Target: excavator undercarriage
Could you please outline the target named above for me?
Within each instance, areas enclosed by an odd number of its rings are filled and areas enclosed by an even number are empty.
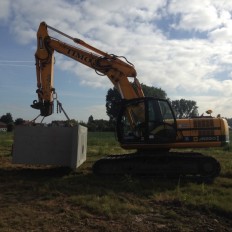
[[[134,153],[121,155],[111,155],[101,159],[95,162],[93,166],[93,173],[100,175],[126,175],[124,174],[133,175],[146,176],[177,177],[181,176],[194,177],[198,177],[206,179],[212,179],[218,176],[221,170],[219,162],[212,157],[202,155],[204,154],[193,152],[156,152],[156,154],[149,152],[140,152],[142,151]]]

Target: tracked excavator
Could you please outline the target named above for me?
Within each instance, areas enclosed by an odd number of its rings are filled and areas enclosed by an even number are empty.
[[[98,74],[107,76],[121,96],[121,109],[118,115],[116,128],[118,140],[122,148],[135,150],[135,152],[122,155],[110,155],[95,162],[92,169],[95,173],[104,175],[115,174],[147,175],[192,176],[196,176],[213,178],[219,175],[220,171],[220,165],[218,161],[210,156],[206,156],[197,152],[186,152],[186,148],[200,148],[221,147],[225,145],[229,142],[229,133],[227,121],[220,117],[201,117],[181,119],[176,119],[172,108],[168,100],[152,97],[145,97],[138,79],[134,66],[124,57],[106,53],[77,38],[74,38],[48,25],[42,21],[37,32],[37,49],[35,54],[37,81],[37,90],[38,100],[33,101],[32,107],[36,109],[40,110],[40,115],[45,117],[51,115],[53,112],[55,89],[53,83],[54,57],[54,52],[60,53],[94,70]],[[71,45],[55,38],[49,35],[48,30],[52,30],[73,41],[76,45]],[[182,147],[184,149],[179,152]]]

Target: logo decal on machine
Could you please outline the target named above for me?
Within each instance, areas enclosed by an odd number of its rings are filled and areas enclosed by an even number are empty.
[[[207,137],[199,137],[199,141],[219,141],[219,136],[209,136]]]

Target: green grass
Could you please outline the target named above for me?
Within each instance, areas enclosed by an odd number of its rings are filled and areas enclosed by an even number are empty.
[[[13,134],[8,132],[7,133],[5,132],[0,132],[0,146],[3,147],[8,147],[12,145],[13,141]]]
[[[121,154],[126,152],[122,148],[121,149],[116,139],[114,132],[89,132],[88,135],[88,160],[91,161],[91,162],[96,160],[96,157],[102,157],[108,155],[117,154]]]
[[[215,157],[220,161],[222,168],[220,176],[211,184],[199,183],[181,178],[177,179],[164,179],[160,178],[123,176],[119,177],[95,176],[92,172],[91,167],[94,161],[105,155],[112,154],[124,153],[115,140],[114,133],[92,133],[88,133],[88,143],[87,162],[75,171],[71,171],[48,167],[36,167],[11,164],[11,148],[13,140],[13,134],[5,133],[0,133],[0,209],[0,231],[154,231],[158,228],[171,228],[177,231],[190,231],[193,225],[196,231],[200,231],[197,225],[201,225],[202,231],[207,231],[205,222],[214,226],[219,230],[223,228],[231,228],[232,224],[228,224],[232,217],[232,152],[221,149],[205,149],[204,153]],[[220,224],[215,223],[220,220]]]
[[[0,156],[9,156],[11,153],[13,141],[13,135],[12,133],[0,132]]]

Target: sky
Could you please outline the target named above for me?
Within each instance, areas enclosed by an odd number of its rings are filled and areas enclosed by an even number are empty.
[[[28,120],[34,119],[40,112],[29,107],[37,97],[36,90],[36,78],[34,54],[36,49],[36,33],[40,23],[44,21],[49,25],[73,37],[79,38],[92,45],[108,53],[126,57],[134,65],[141,83],[163,89],[171,100],[185,99],[197,101],[199,115],[209,109],[213,110],[213,117],[220,113],[222,117],[232,118],[232,112],[231,102],[232,96],[232,0],[128,0],[109,1],[105,0],[8,0],[0,0],[0,116],[10,112],[14,119],[21,118]],[[106,76],[98,76],[95,71],[63,55],[55,53],[56,62],[54,73],[54,86],[58,94],[58,98],[69,117],[81,121],[87,121],[90,114],[96,119],[107,119],[105,104],[105,99],[108,89],[113,87],[111,83]],[[65,115],[56,113],[48,117],[44,121],[65,120]],[[66,41],[57,34],[49,31],[50,36]]]

